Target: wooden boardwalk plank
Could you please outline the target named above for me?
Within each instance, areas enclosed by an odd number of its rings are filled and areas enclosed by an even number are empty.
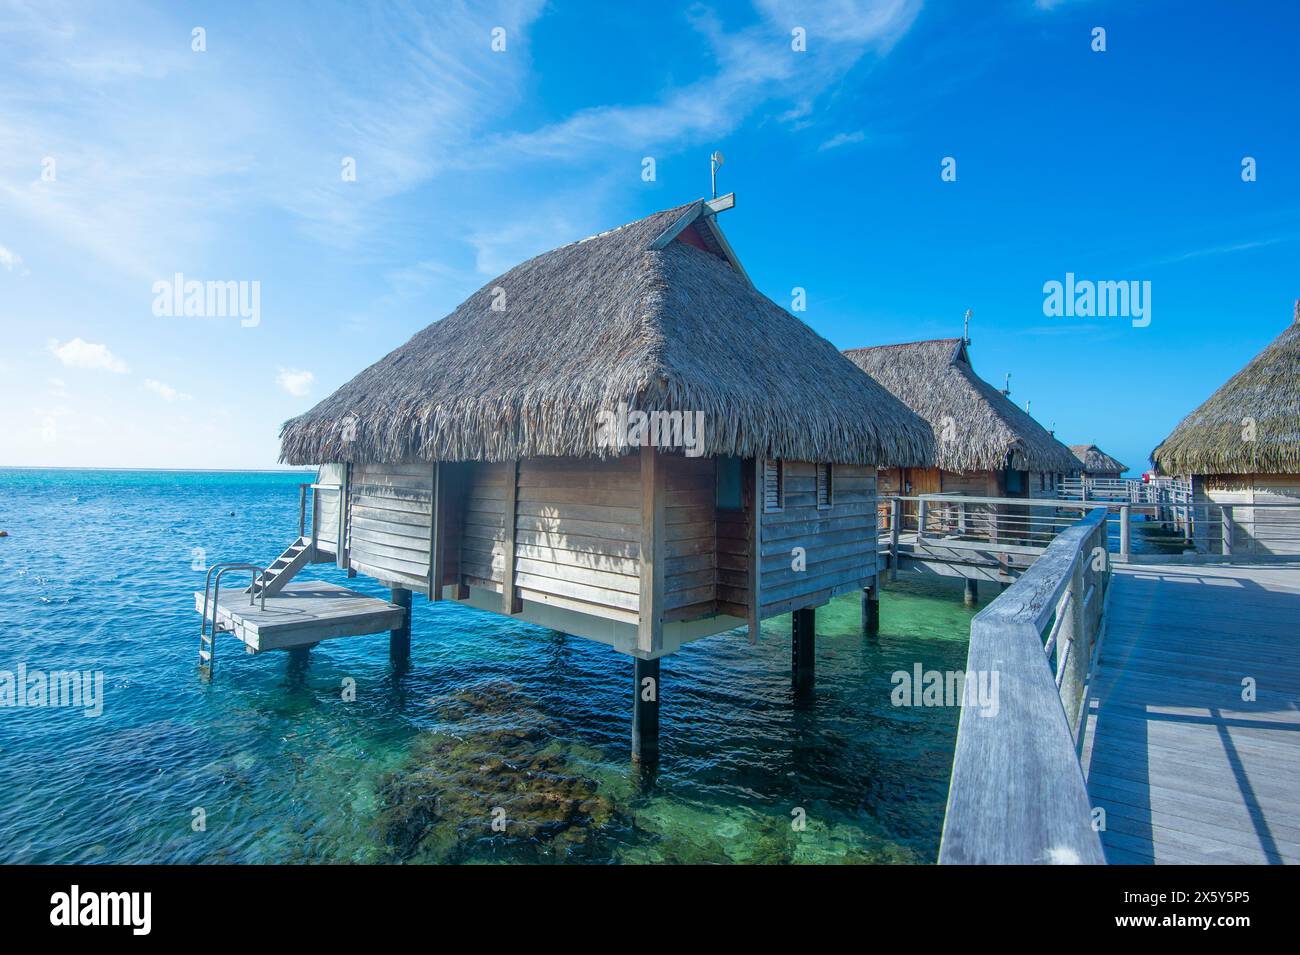
[[[1293,566],[1199,565],[1143,565],[1116,568],[1108,610],[1106,635],[1093,685],[1084,760],[1092,803],[1107,810],[1102,840],[1110,861],[1121,864],[1300,863],[1300,623],[1300,573]],[[1255,700],[1243,699],[1243,679],[1255,680]]]

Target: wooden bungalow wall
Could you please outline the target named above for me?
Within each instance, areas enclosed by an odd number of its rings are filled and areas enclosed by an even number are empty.
[[[428,588],[432,502],[433,465],[425,463],[405,465],[353,465],[348,489],[349,525],[347,544],[351,566],[359,572],[386,581],[421,590]]]
[[[441,518],[443,585],[470,586],[502,594],[508,566],[513,566],[517,599],[629,624],[638,623],[642,593],[640,549],[644,500],[640,455],[605,460],[533,459],[512,463],[468,464],[352,465],[349,475],[347,552],[351,569],[389,584],[428,592],[435,506]],[[817,604],[865,585],[876,573],[876,480],[874,467],[834,465],[831,507],[817,508],[814,464],[786,462],[783,508],[761,515],[760,615],[766,617]],[[742,462],[744,508],[730,510],[717,508],[717,460],[662,453],[657,463],[663,519],[662,538],[656,550],[663,567],[661,616],[665,622],[707,619],[748,616],[753,563],[754,461]],[[793,569],[795,547],[805,549],[806,570]]]
[[[824,603],[834,596],[864,587],[877,572],[876,468],[870,466],[834,465],[832,471],[832,505],[822,510],[817,507],[814,463],[789,461],[784,463],[784,505],[780,511],[762,513],[761,614],[764,618],[806,606]],[[807,570],[794,570],[795,547],[804,548]]]
[[[1234,504],[1233,515],[1236,526],[1233,538],[1233,555],[1300,555],[1300,475],[1194,475],[1192,482],[1194,504]],[[1222,552],[1222,527],[1218,510],[1213,508],[1208,514],[1199,512],[1194,541],[1198,551],[1217,554]],[[1295,504],[1294,508],[1251,508],[1254,503]]]

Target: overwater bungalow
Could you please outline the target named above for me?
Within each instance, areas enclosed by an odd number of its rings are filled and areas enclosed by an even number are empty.
[[[1159,473],[1190,480],[1197,549],[1214,553],[1269,555],[1300,555],[1300,303],[1298,299],[1290,326],[1182,421],[1152,452],[1151,459]],[[1277,506],[1295,503],[1297,508]]]
[[[715,220],[733,201],[727,196],[672,208],[530,259],[483,286],[452,313],[424,329],[282,429],[282,461],[320,466],[312,532],[293,545],[392,588],[394,607],[409,607],[411,590],[604,643],[635,659],[634,756],[652,753],[657,725],[658,659],[693,640],[745,625],[754,640],[762,620],[792,612],[796,684],[811,679],[814,609],[839,595],[873,589],[877,581],[876,468],[921,466],[933,457],[930,427],[816,333],[756,290]],[[220,612],[240,617],[263,612],[234,602]],[[298,646],[321,639],[303,630]],[[312,560],[295,553],[282,566]]]
[[[1079,469],[1079,463],[1069,449],[1009,398],[1009,392],[998,389],[975,374],[968,352],[969,339],[951,338],[847,350],[844,354],[929,423],[934,435],[935,458],[922,467],[888,466],[880,470],[878,488],[882,495],[958,494],[990,498],[1057,498],[1061,479]],[[1036,519],[1026,516],[1031,533]]]
[[[1082,471],[1082,477],[1086,479],[1109,479],[1118,480],[1127,469],[1125,465],[1103,451],[1095,444],[1079,444],[1068,446],[1077,459]]]

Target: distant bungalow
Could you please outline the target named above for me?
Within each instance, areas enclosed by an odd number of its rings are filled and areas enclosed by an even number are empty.
[[[1082,477],[1087,478],[1119,479],[1128,467],[1104,452],[1094,444],[1069,445],[1070,451],[1074,454],[1082,468]]]
[[[1232,518],[1236,523],[1232,553],[1300,554],[1300,300],[1296,301],[1293,321],[1278,337],[1191,413],[1152,451],[1151,458],[1160,474],[1190,478],[1194,504],[1244,505],[1274,503],[1297,503],[1297,508],[1266,509],[1233,508]],[[1222,549],[1222,526],[1214,513],[1196,529],[1196,546],[1214,553]]]
[[[396,601],[411,589],[604,643],[635,658],[634,756],[650,755],[656,747],[658,658],[692,640],[747,624],[753,639],[763,619],[795,611],[796,669],[810,677],[814,607],[877,582],[876,467],[924,465],[934,455],[929,427],[810,328],[755,290],[714,218],[732,202],[726,198],[682,205],[533,258],[513,268],[281,429],[283,462],[321,465],[321,483],[339,485],[342,507],[329,505],[315,547],[334,550],[338,565],[393,587]]]
[[[1079,470],[1079,462],[1065,445],[1009,399],[1008,395],[982,379],[973,371],[965,339],[952,338],[847,350],[844,354],[929,423],[935,438],[936,457],[928,467],[887,467],[880,472],[879,493],[911,495],[938,493],[991,497],[1056,498],[1061,478]]]

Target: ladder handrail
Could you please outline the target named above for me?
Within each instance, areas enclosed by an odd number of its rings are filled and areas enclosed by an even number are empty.
[[[209,567],[205,580],[204,602],[201,623],[201,637],[207,633],[207,623],[209,603],[209,594],[212,587],[212,574],[216,572],[216,585],[211,597],[214,610],[212,636],[216,635],[216,615],[219,610],[218,602],[221,577],[226,571],[246,570],[257,571],[263,578],[267,570],[259,565],[245,562],[226,561],[213,564]],[[249,593],[249,605],[253,605],[256,594]],[[262,595],[260,609],[265,611],[265,596]]]

